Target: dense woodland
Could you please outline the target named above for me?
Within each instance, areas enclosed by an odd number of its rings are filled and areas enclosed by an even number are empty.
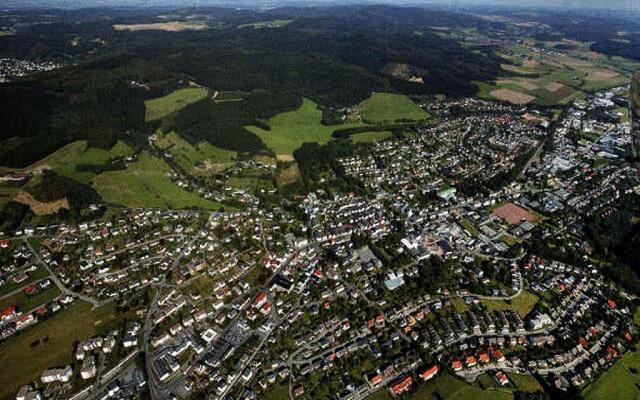
[[[501,73],[499,59],[489,50],[464,48],[456,41],[439,37],[427,29],[433,24],[485,28],[489,23],[467,15],[424,10],[414,11],[384,7],[346,7],[333,9],[283,9],[259,15],[252,12],[209,9],[202,12],[217,23],[216,28],[202,31],[168,32],[151,31],[123,32],[110,28],[113,23],[147,22],[156,16],[143,13],[125,16],[115,11],[111,16],[101,9],[95,17],[59,12],[58,20],[29,25],[18,35],[0,38],[1,56],[66,61],[80,64],[0,86],[0,105],[4,111],[0,117],[0,140],[4,141],[0,155],[0,166],[25,167],[65,144],[78,139],[88,139],[92,146],[108,148],[119,138],[134,142],[157,127],[144,122],[144,100],[165,94],[190,80],[215,90],[240,90],[250,93],[242,102],[214,104],[204,101],[186,108],[166,124],[190,140],[208,139],[214,145],[240,151],[254,151],[264,147],[260,141],[241,127],[250,124],[257,124],[275,114],[298,106],[304,96],[327,108],[351,106],[369,97],[373,91],[392,91],[413,94],[444,93],[451,96],[473,95],[477,90],[472,81],[493,79]],[[424,77],[425,84],[411,83],[387,74],[388,64],[409,64]],[[279,29],[239,29],[237,24],[257,19],[277,18],[295,18],[294,23]],[[43,21],[54,17],[36,14],[35,19]],[[73,16],[84,19],[82,23],[73,23]],[[69,46],[69,42],[76,39],[78,46]]]

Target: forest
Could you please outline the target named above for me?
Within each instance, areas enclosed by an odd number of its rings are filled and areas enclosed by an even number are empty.
[[[57,22],[29,25],[23,32],[35,46],[27,47],[14,36],[0,37],[0,56],[73,61],[75,65],[0,85],[0,105],[4,111],[0,116],[1,166],[25,167],[73,140],[87,139],[92,147],[110,148],[117,139],[139,143],[157,128],[157,123],[144,123],[144,101],[165,94],[192,81],[213,90],[239,90],[250,93],[243,101],[211,104],[207,99],[185,108],[164,124],[164,128],[174,129],[191,141],[205,139],[220,147],[242,151],[255,151],[264,148],[259,139],[242,128],[247,125],[264,125],[262,121],[280,112],[296,109],[305,96],[323,107],[334,108],[352,106],[367,98],[375,91],[429,95],[470,96],[478,91],[472,81],[490,80],[501,74],[500,61],[491,50],[462,47],[457,41],[440,37],[427,29],[433,23],[484,28],[490,23],[467,15],[426,10],[414,11],[384,7],[340,7],[333,9],[308,10],[282,9],[259,15],[251,12],[222,12],[218,9],[202,10],[209,20],[220,22],[215,29],[178,32],[143,31],[123,32],[109,28],[111,23],[141,22],[156,16],[144,14],[126,16],[116,12],[103,18],[87,18],[75,25],[66,14]],[[238,29],[238,24],[257,18],[277,18],[297,18],[293,23],[279,29]],[[409,64],[424,77],[424,85],[399,79],[388,73],[388,65]],[[79,45],[70,49],[63,44],[77,37]]]

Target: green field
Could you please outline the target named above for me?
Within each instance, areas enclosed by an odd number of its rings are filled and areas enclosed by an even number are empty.
[[[289,24],[294,21],[291,19],[274,19],[276,20],[262,21],[251,23],[243,24],[238,26],[239,29],[246,28],[260,29],[267,28],[279,28],[285,26]]]
[[[241,101],[244,97],[248,95],[248,93],[240,91],[221,91],[223,92],[218,92],[214,100],[216,102],[237,101]]]
[[[0,296],[2,296],[12,292],[33,282],[45,277],[49,274],[44,267],[38,267],[36,271],[29,273],[29,277],[24,281],[19,283],[9,282],[5,283],[4,285],[0,286]]]
[[[146,111],[145,121],[151,121],[161,119],[171,114],[188,105],[203,99],[208,95],[208,91],[206,88],[194,87],[190,88],[179,89],[165,96],[158,98],[145,101]]]
[[[4,207],[7,203],[11,202],[19,190],[20,189],[16,187],[12,187],[8,185],[1,185],[0,188],[0,209],[4,208]]]
[[[542,391],[543,389],[539,382],[531,375],[517,374],[510,374],[512,373],[506,375],[518,391],[531,392]]]
[[[358,108],[364,122],[377,124],[384,123],[392,123],[398,121],[417,121],[426,119],[430,116],[410,99],[406,96],[397,94],[385,93],[374,93],[371,97],[358,105]]]
[[[403,399],[410,400],[422,400],[435,398],[439,398],[447,400],[506,400],[513,399],[513,395],[509,392],[499,391],[492,389],[482,389],[475,385],[468,384],[461,380],[456,378],[446,372],[433,380],[426,383],[421,383],[409,393],[402,396]],[[386,388],[383,388],[367,399],[382,400],[390,400],[394,398]],[[435,396],[436,392],[439,397]]]
[[[474,237],[479,235],[479,232],[475,225],[469,220],[465,218],[462,218],[459,222],[463,228],[467,230]]]
[[[179,187],[171,181],[167,175],[172,169],[162,160],[151,155],[146,152],[139,154],[138,160],[128,165],[128,169],[121,171],[109,171],[96,176],[93,181],[93,186],[106,202],[131,207],[168,208],[177,209],[198,208],[212,210],[220,209],[220,204],[205,199],[194,193],[189,192]]]
[[[357,133],[350,136],[350,139],[355,143],[363,143],[376,142],[390,138],[393,136],[393,133],[389,131],[370,131],[368,132]]]
[[[73,349],[75,340],[84,340],[96,334],[96,322],[95,315],[91,310],[91,306],[87,303],[77,301],[66,310],[58,313],[0,344],[0,366],[11,366],[11,368],[2,368],[2,374],[0,374],[0,399],[12,398],[21,386],[38,379],[44,370],[51,367],[64,365],[74,362]],[[115,317],[104,315],[103,322]]]
[[[32,167],[47,167],[62,175],[87,183],[96,175],[92,172],[88,171],[81,172],[76,170],[76,166],[83,164],[98,166],[105,165],[108,161],[128,156],[132,154],[132,149],[122,141],[119,141],[109,150],[97,148],[88,148],[86,141],[76,141],[64,146],[44,159],[33,165]]]
[[[251,132],[258,136],[276,155],[283,156],[289,156],[305,142],[316,142],[322,144],[326,143],[332,138],[331,134],[335,130],[355,127],[359,124],[347,124],[332,126],[326,126],[321,123],[322,116],[322,112],[313,101],[305,98],[301,107],[294,111],[286,112],[278,114],[268,120],[271,130],[266,130],[253,126],[245,127]]]
[[[204,140],[195,146],[173,132],[166,134],[159,134],[156,143],[157,147],[170,153],[174,161],[184,169],[188,173],[195,176],[200,175],[205,175],[209,173],[217,173],[233,165],[234,158],[238,155],[236,152],[224,149],[214,146]]]
[[[481,300],[481,303],[490,311],[512,309],[518,313],[523,319],[528,314],[539,300],[538,296],[525,290],[508,304],[507,302],[500,300]]]
[[[640,374],[631,372],[631,368],[638,370],[640,369],[640,352],[634,352],[628,351],[621,359],[616,362],[614,366],[604,373],[594,382],[585,389],[583,394],[585,399],[590,400],[629,399],[640,399],[640,390],[637,385],[640,385]]]
[[[268,388],[259,398],[265,400],[284,400],[289,399],[288,384],[282,383],[276,383]]]
[[[0,300],[0,310],[3,310],[11,306],[17,306],[18,310],[25,313],[58,297],[61,293],[57,287],[54,286],[46,290],[40,292],[34,295],[27,295],[22,291]]]

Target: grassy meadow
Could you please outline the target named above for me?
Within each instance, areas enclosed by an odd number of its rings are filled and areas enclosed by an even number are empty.
[[[632,369],[640,370],[640,352],[635,352],[629,351],[612,367],[601,375],[596,381],[591,384],[584,390],[583,395],[586,400],[630,399],[636,399],[640,398],[640,374],[632,372]]]
[[[159,134],[155,145],[171,154],[175,162],[191,175],[204,175],[208,173],[217,173],[232,165],[234,159],[237,155],[236,152],[216,147],[205,141],[193,145],[175,133],[171,132],[166,134]]]
[[[12,368],[3,368],[0,377],[0,399],[12,398],[22,385],[38,380],[44,370],[51,367],[67,365],[74,362],[73,350],[74,342],[78,340],[84,340],[97,334],[97,330],[100,325],[115,319],[115,315],[111,313],[101,313],[100,322],[96,318],[98,310],[92,311],[90,304],[80,301],[76,301],[67,309],[58,313],[0,344],[0,365]]]
[[[502,300],[481,300],[481,302],[489,311],[513,309],[515,311],[523,318],[528,314],[539,300],[538,296],[525,290],[521,294],[512,300],[511,300],[510,304]]]
[[[162,160],[143,151],[136,161],[128,165],[127,169],[122,171],[109,171],[96,176],[93,181],[93,186],[106,202],[131,207],[167,208],[176,209],[198,208],[212,210],[220,209],[220,204],[205,199],[194,193],[189,192],[181,188],[171,181],[167,174],[171,172],[170,167]]]
[[[381,141],[392,137],[393,133],[389,131],[371,131],[367,132],[357,133],[350,136],[350,139],[355,143],[371,143]]]
[[[194,87],[190,88],[179,89],[165,96],[159,98],[148,100],[145,103],[146,110],[145,121],[151,121],[158,120],[164,118],[169,115],[188,105],[203,99],[208,96],[208,91],[206,88]]]
[[[133,151],[128,145],[121,141],[119,141],[109,150],[88,147],[87,142],[83,141],[76,141],[66,145],[42,160],[31,167],[46,167],[52,169],[59,174],[82,182],[87,183],[96,175],[92,172],[88,171],[77,171],[76,167],[81,164],[92,165],[105,165],[108,161],[132,155]]]
[[[363,122],[375,124],[388,123],[393,123],[399,121],[418,121],[426,119],[430,116],[410,99],[406,96],[397,94],[385,93],[374,93],[370,98],[362,102],[358,106]]]
[[[271,130],[266,130],[253,126],[245,127],[252,133],[256,135],[278,156],[282,159],[290,158],[294,151],[300,147],[304,142],[316,142],[322,144],[326,143],[332,139],[331,135],[334,130],[355,127],[360,124],[347,124],[332,126],[323,125],[321,122],[322,118],[322,111],[318,109],[317,104],[310,100],[305,98],[301,107],[293,111],[278,114],[268,120]]]

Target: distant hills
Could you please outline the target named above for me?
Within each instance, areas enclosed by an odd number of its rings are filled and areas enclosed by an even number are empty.
[[[559,8],[583,10],[588,9],[604,9],[623,12],[640,12],[640,3],[635,0],[609,0],[604,2],[599,0],[565,0],[561,1],[539,0],[523,0],[516,2],[509,0],[431,0],[426,2],[415,0],[310,0],[79,0],[7,0],[2,4],[2,8],[14,9],[21,8],[66,8],[73,9],[89,7],[153,7],[220,6],[244,8],[260,8],[267,9],[290,6],[310,6],[360,4],[366,5],[379,4],[410,6],[439,5],[455,7],[483,6]]]

